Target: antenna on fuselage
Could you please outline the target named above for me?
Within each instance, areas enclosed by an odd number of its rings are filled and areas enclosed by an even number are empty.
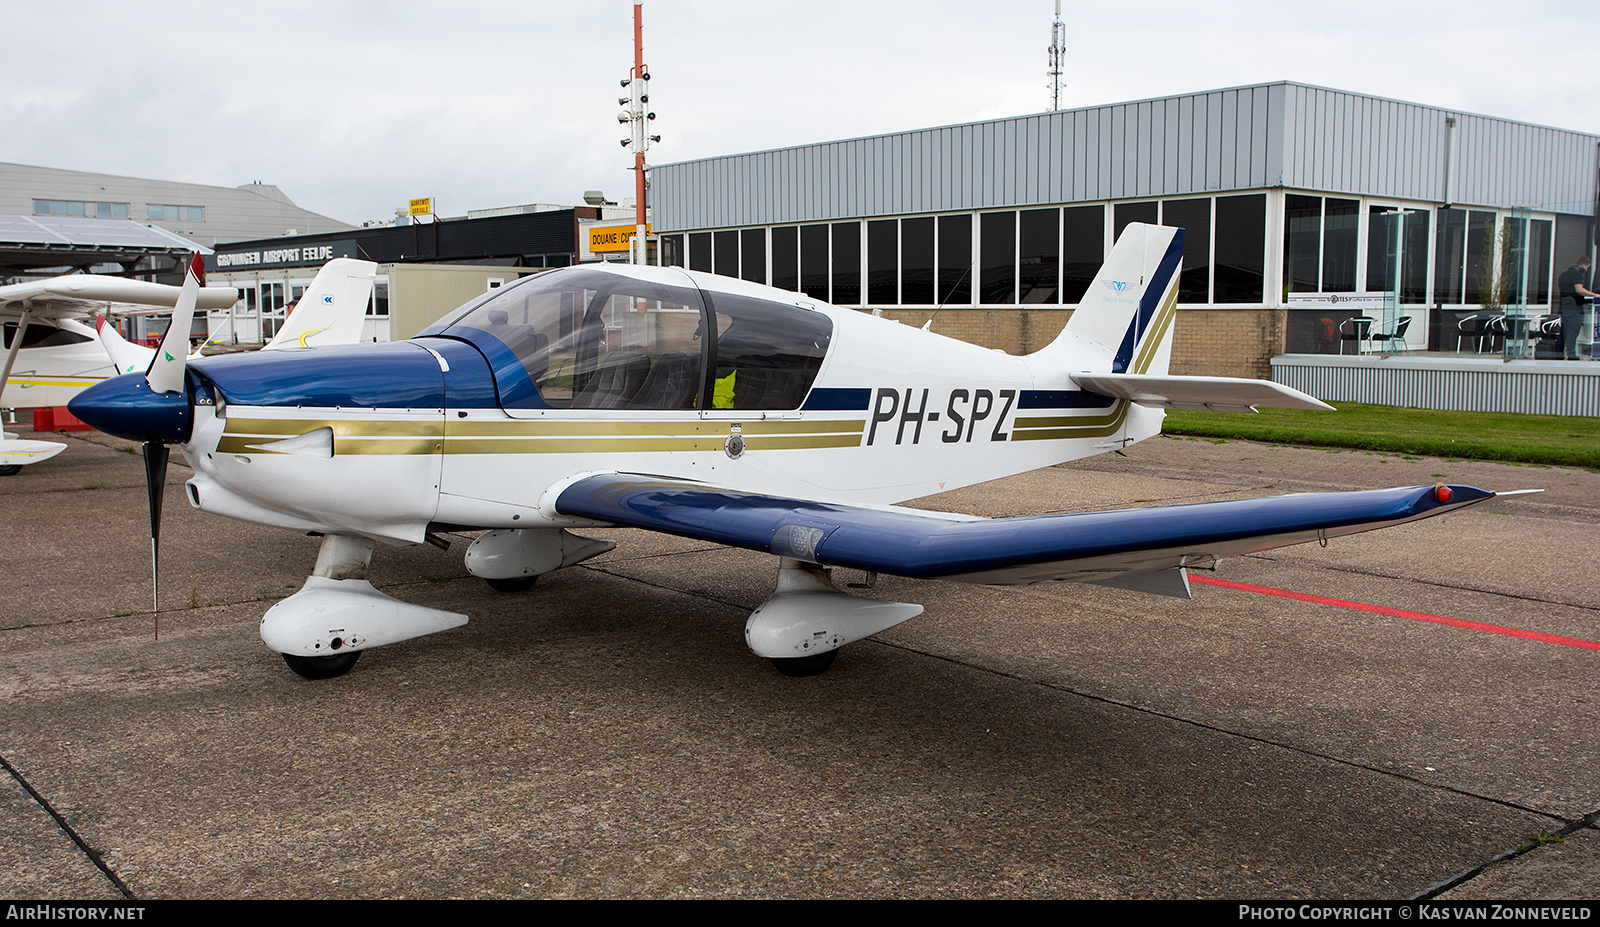
[[[925,331],[931,331],[931,325],[948,300],[968,277],[975,264],[975,259],[963,272],[962,276],[948,288],[937,304],[934,311],[921,327]],[[937,288],[937,269],[935,279]]]

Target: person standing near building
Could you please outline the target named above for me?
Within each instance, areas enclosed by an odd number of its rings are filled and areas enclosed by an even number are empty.
[[[1590,258],[1584,255],[1558,277],[1562,340],[1563,360],[1580,360],[1577,351],[1577,337],[1583,321],[1583,299],[1596,297],[1596,293],[1589,288],[1590,276]]]

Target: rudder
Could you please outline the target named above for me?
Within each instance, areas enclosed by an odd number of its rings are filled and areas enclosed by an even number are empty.
[[[1049,345],[1031,357],[1050,363],[1059,354],[1063,363],[1070,354],[1088,354],[1114,373],[1166,373],[1185,233],[1184,229],[1131,222],[1124,230],[1060,335]]]

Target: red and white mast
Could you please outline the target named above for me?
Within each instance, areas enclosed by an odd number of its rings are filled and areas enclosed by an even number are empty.
[[[624,88],[630,88],[630,96],[618,101],[629,108],[618,116],[620,122],[631,123],[631,138],[622,140],[621,145],[633,148],[636,198],[636,229],[630,248],[633,263],[641,264],[646,262],[646,216],[647,166],[645,154],[651,143],[660,141],[660,136],[649,134],[649,123],[655,119],[655,113],[649,110],[649,72],[644,62],[642,39],[642,0],[635,0],[633,16],[634,22],[634,64],[629,77],[621,82]]]

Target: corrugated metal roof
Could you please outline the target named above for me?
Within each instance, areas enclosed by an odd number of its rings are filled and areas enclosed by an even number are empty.
[[[1304,85],[1280,82],[659,165],[652,170],[654,227],[662,232],[876,216],[1168,196],[1278,187],[1499,207],[1528,206],[1548,211],[1591,215],[1596,196],[1597,136]],[[1451,184],[1446,184],[1451,145],[1457,157]]]

